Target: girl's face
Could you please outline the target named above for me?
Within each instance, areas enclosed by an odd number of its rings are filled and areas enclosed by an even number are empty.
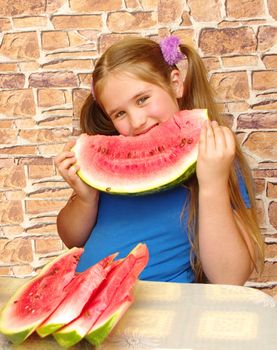
[[[126,136],[136,136],[147,132],[158,124],[171,118],[175,112],[179,110],[177,99],[182,96],[183,90],[183,82],[178,70],[174,70],[171,74],[172,86],[176,96],[175,99],[165,90],[158,86],[138,79],[126,74],[111,74],[107,79],[104,85],[103,91],[101,93],[101,103],[105,111],[112,121],[119,134]]]

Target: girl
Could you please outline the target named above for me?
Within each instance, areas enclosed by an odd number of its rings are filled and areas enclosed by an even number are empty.
[[[187,183],[159,193],[140,196],[118,196],[101,193],[85,184],[77,175],[76,159],[71,151],[74,142],[69,142],[62,153],[57,156],[55,162],[60,173],[73,189],[73,194],[66,205],[60,212],[57,219],[57,226],[60,237],[68,247],[85,246],[85,251],[79,263],[79,270],[83,270],[109,254],[117,251],[121,253],[118,257],[125,256],[139,242],[145,242],[149,248],[150,258],[148,265],[141,275],[141,279],[159,281],[184,282],[204,282],[244,285],[254,268],[259,269],[263,261],[263,246],[254,206],[254,197],[249,169],[233,134],[230,129],[223,125],[218,112],[202,61],[196,52],[187,45],[181,45],[176,37],[170,37],[163,40],[160,45],[152,40],[143,38],[133,38],[125,39],[110,47],[97,62],[93,75],[92,93],[87,98],[81,112],[81,128],[84,133],[112,135],[119,134],[136,137],[172,117],[173,113],[181,109],[208,108],[210,121],[205,124],[201,132],[196,173]],[[184,82],[177,63],[187,58],[187,70]]]

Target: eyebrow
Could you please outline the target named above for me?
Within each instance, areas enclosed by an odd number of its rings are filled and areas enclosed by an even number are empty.
[[[139,97],[150,92],[150,90],[141,90],[141,91],[137,93],[137,94],[130,98],[130,100],[135,100]],[[111,116],[117,111],[122,109],[119,107],[117,108],[116,108],[112,110],[108,113],[106,113],[110,116]]]

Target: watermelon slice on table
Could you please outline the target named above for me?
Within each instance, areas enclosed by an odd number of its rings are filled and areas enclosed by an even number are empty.
[[[116,304],[112,303],[111,307],[109,307],[97,321],[90,331],[87,333],[86,339],[93,345],[98,346],[103,342],[126,312],[133,302],[133,298],[131,294],[130,294]]]
[[[54,332],[79,316],[85,304],[86,304],[90,297],[93,297],[99,287],[106,277],[109,269],[105,269],[112,261],[117,254],[114,254],[107,257],[83,272],[76,275],[76,276],[65,288],[66,296],[55,311],[43,322],[37,330],[37,332],[42,338]]]
[[[101,286],[98,293],[86,305],[79,317],[69,324],[53,334],[58,343],[63,346],[68,347],[72,346],[78,342],[90,332],[94,334],[90,337],[94,339],[95,333],[92,332],[99,332],[100,325],[102,327],[100,333],[106,336],[130,305],[132,301],[132,297],[126,290],[130,291],[139,275],[148,262],[149,256],[148,250],[145,244],[138,244],[129,254],[126,258],[121,260],[109,273],[106,280]],[[104,319],[101,319],[101,324],[99,323],[96,328],[92,328],[93,326],[103,313],[105,313]],[[128,288],[124,287],[121,293],[122,282],[129,280]],[[110,313],[108,314],[104,311],[109,307]],[[113,301],[116,296],[115,302]]]
[[[136,262],[130,270],[128,275],[124,279],[114,295],[112,301],[109,305],[97,320],[91,329],[87,332],[86,338],[90,343],[96,346],[100,345],[109,334],[116,325],[120,319],[130,306],[133,300],[131,293],[138,276],[145,266],[147,262],[147,255],[141,250],[139,250]]]
[[[177,111],[171,119],[152,128],[148,132],[135,137],[96,135],[90,135],[82,134],[77,140],[73,149],[77,159],[77,163],[80,167],[78,174],[86,183],[93,187],[105,192],[121,194],[141,194],[158,191],[162,189],[171,187],[188,179],[194,172],[198,154],[198,146],[202,125],[208,118],[207,110],[203,109]]]
[[[59,256],[51,262],[46,265],[37,276],[22,286],[18,290],[5,305],[1,313],[0,320],[0,332],[4,334],[14,343],[18,344],[24,341],[59,305],[66,295],[65,288],[75,276],[76,267],[80,257],[83,252],[83,248],[72,248],[62,255]]]

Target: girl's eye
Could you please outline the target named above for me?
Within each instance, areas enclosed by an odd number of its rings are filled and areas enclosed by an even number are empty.
[[[120,118],[124,116],[125,112],[123,111],[121,111],[117,113],[114,117],[116,120],[116,118]]]
[[[149,97],[150,96],[144,96],[140,98],[139,98],[137,102],[138,105],[140,105],[144,103]]]

